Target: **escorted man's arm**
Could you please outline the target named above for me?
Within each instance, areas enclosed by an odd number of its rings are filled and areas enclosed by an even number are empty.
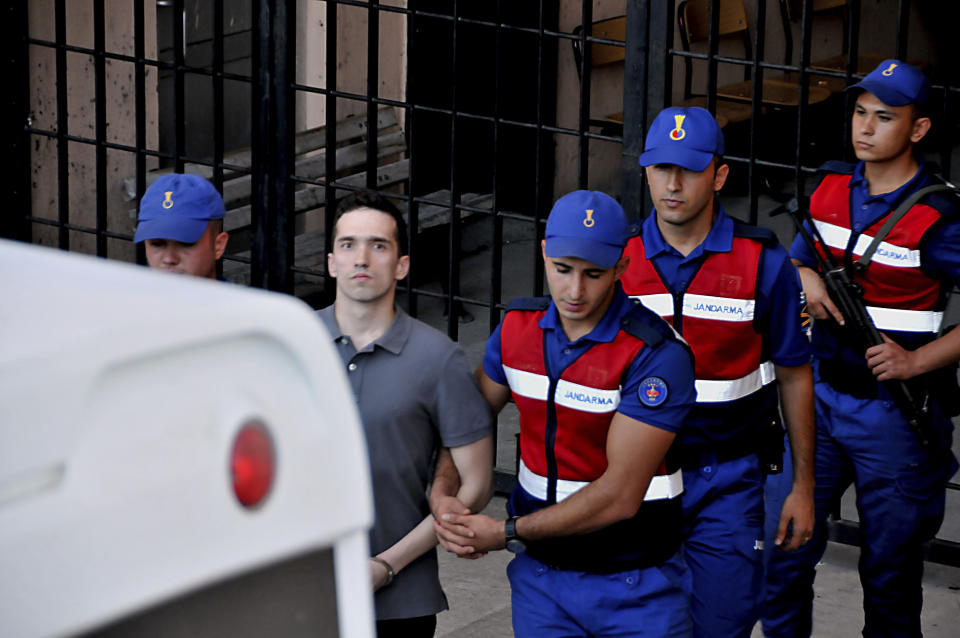
[[[782,507],[775,542],[777,546],[786,551],[797,549],[811,537],[814,525],[814,455],[815,437],[812,370],[809,364],[797,366],[781,366],[775,364],[776,377],[782,399],[781,403],[790,443],[793,466],[793,487]],[[793,527],[788,537],[787,530],[791,522]]]
[[[449,490],[447,497],[464,504],[475,511],[482,509],[492,496],[493,436],[488,436],[468,444],[451,448],[441,448],[438,457],[434,483],[431,489],[431,500],[436,489]],[[436,545],[438,540],[433,527],[433,515],[424,518],[420,523],[393,545],[377,555],[397,573]],[[385,585],[388,579],[386,567],[379,562],[370,560],[371,574],[374,591]],[[451,476],[458,478],[451,481]]]

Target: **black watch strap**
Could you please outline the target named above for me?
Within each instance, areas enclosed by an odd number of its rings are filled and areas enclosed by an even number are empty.
[[[505,545],[507,550],[513,553],[523,553],[526,549],[526,545],[522,539],[517,535],[516,524],[519,517],[514,516],[507,519],[504,526],[505,532]]]

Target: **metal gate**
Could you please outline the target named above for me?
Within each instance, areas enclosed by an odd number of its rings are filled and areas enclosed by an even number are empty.
[[[332,216],[323,214],[327,204],[358,188],[375,188],[393,198],[408,213],[412,269],[401,298],[411,313],[440,325],[471,352],[499,322],[505,302],[517,294],[543,293],[539,249],[545,218],[556,195],[578,187],[616,192],[630,215],[639,219],[650,206],[637,160],[647,125],[664,105],[700,104],[723,117],[733,175],[727,208],[740,217],[790,233],[764,214],[778,199],[807,192],[819,161],[847,155],[849,100],[842,91],[876,56],[920,59],[934,76],[935,134],[927,151],[952,176],[958,91],[947,24],[925,2],[839,0],[623,0],[511,2],[309,0],[87,0],[19,0],[5,11],[8,123],[7,148],[8,204],[0,217],[0,235],[113,258],[144,261],[131,244],[136,203],[152,178],[166,170],[197,172],[210,178],[228,200],[230,241],[224,272],[241,283],[297,294],[317,307],[332,300],[324,256],[329,251]],[[930,559],[960,566],[958,544],[938,541],[930,547]],[[850,541],[851,523],[836,523],[835,538]],[[500,486],[508,485],[513,475],[500,472]]]

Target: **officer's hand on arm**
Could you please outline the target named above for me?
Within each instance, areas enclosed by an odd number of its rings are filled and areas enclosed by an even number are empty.
[[[809,364],[798,366],[774,366],[789,438],[793,464],[793,488],[784,501],[775,538],[775,543],[781,551],[791,551],[799,548],[812,537],[815,519],[814,498],[814,450],[815,440],[813,386],[812,372]]]
[[[607,527],[613,523],[633,517],[641,506],[651,479],[658,468],[675,436],[672,432],[651,426],[617,412],[612,420],[608,434],[606,450],[608,465],[606,470],[600,477],[562,502],[517,519],[517,536],[526,541],[535,541],[547,538],[587,533]],[[504,522],[482,515],[444,515],[444,526],[437,529],[441,539],[454,545],[469,547],[479,552],[501,549],[505,546]],[[468,535],[459,535],[451,532],[450,525],[460,525],[470,530]]]
[[[814,319],[823,320],[831,317],[837,321],[840,325],[844,325],[844,319],[841,313],[829,296],[825,283],[818,273],[812,269],[801,264],[797,260],[793,260],[798,270],[803,290],[805,294],[809,313]]]

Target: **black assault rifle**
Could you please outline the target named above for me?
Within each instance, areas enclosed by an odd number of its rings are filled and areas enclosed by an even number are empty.
[[[837,264],[807,210],[795,198],[771,212],[771,216],[786,212],[791,217],[799,233],[815,258],[822,278],[830,297],[844,318],[846,326],[858,338],[862,353],[871,347],[885,342],[863,302],[861,286],[855,282],[844,265]],[[928,446],[931,439],[929,432],[931,425],[928,392],[919,395],[902,380],[881,381],[896,405],[905,417],[923,446]],[[809,231],[804,224],[808,219],[810,223]],[[816,241],[822,248],[818,249]]]

